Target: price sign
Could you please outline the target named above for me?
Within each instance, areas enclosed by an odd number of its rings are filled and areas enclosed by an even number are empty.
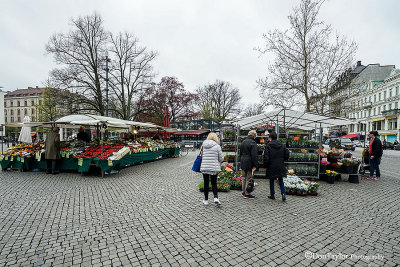
[[[68,151],[66,154],[66,158],[69,158],[70,154]]]
[[[6,155],[5,160],[8,161],[8,156],[7,157]]]
[[[133,154],[132,153],[131,149],[129,152],[129,155]]]
[[[21,158],[19,157],[17,157],[17,161],[21,161]]]
[[[61,156],[63,157],[66,157],[66,153],[64,152],[63,151]]]
[[[4,158],[4,156],[2,155],[0,155],[0,160],[1,162]]]
[[[10,161],[14,161],[14,157],[12,155]]]
[[[83,164],[83,158],[79,158],[78,161],[78,166],[82,166]]]
[[[113,166],[113,164],[112,160],[108,160],[108,166]]]
[[[24,158],[22,158],[24,157],[20,158],[21,163],[24,163]]]
[[[35,154],[35,159],[38,159],[36,160],[40,159],[40,154],[41,153],[37,152]]]

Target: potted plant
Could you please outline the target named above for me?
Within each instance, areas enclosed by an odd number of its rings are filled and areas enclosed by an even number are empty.
[[[320,173],[325,173],[327,169],[327,167],[330,163],[327,161],[321,160],[320,169]]]
[[[327,182],[330,184],[334,184],[334,181],[337,174],[337,172],[329,170],[326,170],[327,178]]]
[[[345,171],[347,174],[351,174],[353,172],[353,168],[354,164],[353,160],[349,158],[344,158],[342,161],[342,163],[344,167]]]
[[[231,180],[230,185],[230,189],[235,190],[242,190],[242,178],[240,177],[233,177]]]

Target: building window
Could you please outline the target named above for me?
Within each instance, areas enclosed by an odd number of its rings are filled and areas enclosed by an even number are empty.
[[[373,110],[373,114],[375,117],[376,113],[376,108],[374,108]]]
[[[32,107],[31,114],[35,114],[35,109],[33,108]]]
[[[28,103],[25,99],[24,103],[25,101],[25,106],[28,106]]]
[[[381,101],[381,93],[379,93],[378,101]]]
[[[4,102],[4,107],[7,107],[7,102]]]
[[[10,106],[13,107],[13,101],[10,101]]]
[[[399,87],[397,85],[396,90],[396,97],[399,93]]]
[[[374,104],[376,101],[376,93],[374,96]]]
[[[368,117],[371,117],[371,109],[369,109],[368,113]]]
[[[28,113],[28,111],[26,107],[24,110],[24,115],[27,115]]]
[[[11,117],[11,121],[13,124],[14,120],[14,117]]]
[[[5,109],[4,114],[7,115],[7,110],[6,111]]]
[[[6,116],[5,121],[6,124],[8,121]]]
[[[381,114],[381,107],[378,107],[378,114]]]
[[[31,101],[31,102],[32,107],[33,106],[35,105],[34,100]]]
[[[398,109],[398,102],[395,102],[395,109]]]
[[[368,101],[371,102],[371,96],[369,96]]]
[[[17,115],[20,115],[20,110],[18,108],[17,113]]]
[[[20,107],[20,101],[17,101],[17,106]]]
[[[21,121],[20,117],[17,117],[17,122],[21,122]]]
[[[397,118],[393,119],[389,119],[388,122],[388,130],[396,130],[397,128]]]
[[[383,105],[383,111],[386,111],[386,105]]]
[[[40,99],[39,101],[39,105],[42,105],[42,101]]]
[[[386,91],[384,91],[384,97],[383,95],[384,99],[385,101],[386,99],[386,94],[387,96]]]
[[[14,115],[14,110],[11,110],[11,115]]]
[[[388,109],[389,110],[393,109],[392,108],[392,104],[389,104]]]

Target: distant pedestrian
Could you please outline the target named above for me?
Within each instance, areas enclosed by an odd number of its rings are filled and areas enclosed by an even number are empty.
[[[274,200],[275,198],[274,182],[277,178],[279,183],[283,202],[286,200],[286,195],[283,181],[283,177],[285,177],[287,172],[284,162],[289,159],[289,151],[281,142],[277,140],[277,136],[276,132],[271,132],[270,135],[271,140],[265,148],[264,153],[264,164],[266,168],[266,177],[270,179],[270,196],[267,197]]]
[[[57,160],[60,159],[60,141],[59,128],[55,126],[47,135],[45,143],[45,157],[47,165],[47,169],[46,173],[49,174],[58,174],[59,172],[57,168]]]
[[[369,153],[370,159],[369,157],[370,172],[370,176],[365,179],[375,180],[379,180],[381,175],[379,166],[381,161],[381,158],[383,154],[382,144],[380,140],[380,139],[376,137],[379,135],[377,131],[370,131],[369,134],[370,141],[369,146]],[[376,172],[376,176],[374,176],[374,172]]]
[[[247,133],[248,134],[247,138],[242,142],[240,149],[240,164],[242,172],[242,197],[249,199],[254,199],[255,197],[254,195],[250,195],[254,187],[254,178],[253,178],[255,170],[259,167],[258,158],[258,148],[255,139],[257,135],[256,131],[252,130]]]
[[[200,170],[203,176],[204,184],[204,199],[203,201],[204,205],[209,205],[208,201],[209,183],[211,178],[212,189],[214,197],[214,203],[220,205],[220,200],[218,199],[217,182],[217,176],[221,169],[221,164],[223,161],[223,156],[222,152],[217,135],[213,132],[210,132],[207,138],[203,143],[202,148],[201,146],[202,161],[201,165]]]
[[[82,141],[87,143],[90,142],[90,138],[88,134],[85,131],[85,129],[82,125],[79,129],[79,131],[77,135],[77,139],[78,141]]]

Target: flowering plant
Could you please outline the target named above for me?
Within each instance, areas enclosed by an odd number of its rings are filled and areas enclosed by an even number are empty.
[[[336,176],[337,174],[337,172],[330,170],[326,170],[326,174],[330,176]]]
[[[321,164],[321,165],[326,166],[330,164],[331,163],[327,161],[323,161],[322,159]]]
[[[231,189],[240,189],[238,190],[242,189],[242,183],[243,181],[241,177],[234,177],[231,179],[230,186],[231,184]]]

